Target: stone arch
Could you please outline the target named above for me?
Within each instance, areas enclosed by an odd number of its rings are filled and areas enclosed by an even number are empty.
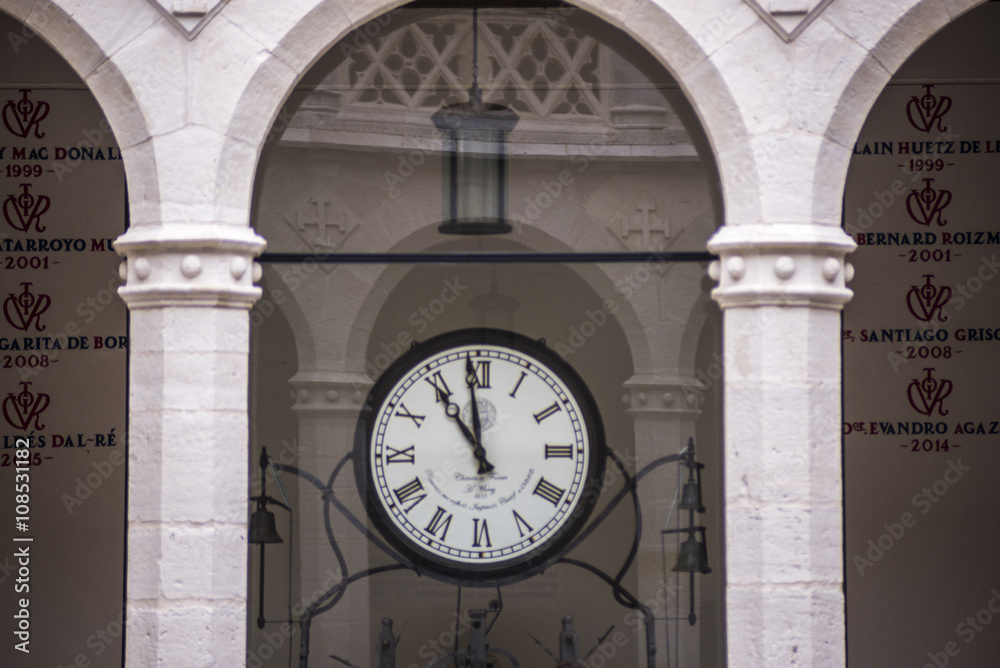
[[[229,204],[245,207],[250,202],[254,179],[263,151],[277,135],[272,129],[281,126],[280,112],[296,84],[317,61],[351,31],[373,18],[404,4],[396,0],[382,0],[359,10],[348,0],[326,0],[298,18],[287,30],[274,36],[274,43],[237,97],[222,149],[220,164],[220,184],[247,184],[246,188],[229,188]],[[726,176],[725,151],[746,141],[747,132],[731,90],[710,58],[711,49],[700,42],[692,25],[687,25],[651,0],[640,0],[625,10],[589,0],[582,0],[575,5],[625,32],[642,46],[678,81],[706,135],[708,144],[723,176],[721,180],[725,195],[726,183],[737,182]],[[741,164],[727,170],[739,174],[739,186],[753,189],[757,180],[755,167]],[[247,160],[248,147],[255,147],[254,160]],[[223,174],[222,165],[230,165],[230,175]],[[326,27],[317,31],[318,24]]]
[[[831,182],[830,176],[835,175],[835,198],[838,203],[844,190],[852,148],[875,102],[899,67],[935,34],[966,12],[989,0],[975,0],[965,3],[961,11],[947,12],[934,0],[919,0],[882,30],[868,54],[845,83],[823,135],[830,139],[822,144],[813,179],[814,207],[814,220],[826,218],[828,201],[822,197],[830,188],[821,184],[821,178]]]
[[[282,116],[282,106],[288,103],[297,82],[351,31],[398,6],[399,2],[384,2],[374,9],[354,13],[336,0],[328,0],[307,12],[287,30],[276,37],[277,45],[270,50],[271,56],[259,66],[243,90],[227,134],[223,155],[244,151],[251,145],[257,145],[256,163],[222,159],[219,164],[240,165],[241,172],[253,168],[253,180],[261,179],[260,165],[273,141],[279,137],[288,120]],[[701,153],[713,155],[708,160],[717,159],[722,150],[745,142],[745,133],[729,89],[708,58],[710,54],[680,22],[656,4],[642,0],[629,12],[617,11],[595,2],[578,2],[580,8],[622,30],[656,59],[678,82],[693,108],[685,111],[687,124],[700,123],[707,137],[695,140]],[[671,350],[657,350],[647,331],[636,341],[634,332],[643,328],[630,327],[619,317],[622,325],[631,332],[632,354],[637,368],[649,368],[656,363],[672,365],[693,351],[698,339],[696,334],[686,331]],[[365,325],[343,335],[347,359],[364,360],[366,334]],[[429,245],[416,241],[424,238],[426,230],[412,230],[408,238],[397,240],[396,250],[425,250]],[[362,323],[372,324],[381,306],[368,301],[356,314]],[[743,186],[756,177],[741,164],[739,179],[729,181]],[[601,276],[580,277],[595,287],[601,280],[613,285],[614,277],[601,272]],[[689,305],[686,317],[704,310],[704,300]],[[559,239],[551,238],[543,243],[551,251],[563,246]],[[390,268],[376,279],[381,284],[394,272]],[[239,197],[243,191],[231,190],[231,196]],[[694,319],[699,328],[703,323],[704,317]],[[242,173],[237,179],[241,182],[247,175]],[[373,30],[379,27],[372,21]]]
[[[74,70],[84,82],[106,116],[121,151],[128,180],[129,198],[131,202],[158,201],[155,154],[147,141],[150,136],[149,123],[136,97],[132,84],[115,62],[98,35],[94,34],[74,14],[67,12],[56,0],[41,0],[35,3],[22,3],[15,0],[0,0],[0,9],[24,24],[29,30],[43,38]]]
[[[297,373],[290,382],[298,393],[292,410],[299,419],[301,443],[319,443],[318,433],[340,434],[347,443],[356,423],[348,400],[360,404],[370,381],[364,374],[365,361],[374,361],[372,331],[389,296],[389,288],[398,283],[403,267],[376,268],[363,265],[338,270],[337,290],[349,294],[353,283],[367,285],[362,299],[337,312],[335,321],[324,323],[324,332],[297,339],[300,346]],[[665,369],[677,367],[680,359],[688,360],[680,373],[693,375],[700,330],[704,327],[707,296],[695,298],[687,298],[667,324],[643,322],[642,309],[623,299],[616,318],[627,339],[633,374],[626,375],[626,386],[614,385],[615,402],[630,401],[627,415],[641,422],[637,427],[636,448],[642,447],[643,464],[669,444],[686,443],[697,409],[682,389],[693,385],[693,378],[679,378]],[[235,182],[261,177],[267,152],[287,122],[281,111],[295,97],[294,86],[319,59],[366,19],[399,4],[386,2],[378,12],[367,12],[353,20],[334,10],[340,6],[331,1],[317,7],[277,38],[277,45],[269,50],[268,61],[255,70],[234,104],[237,110],[226,133],[223,161],[240,170]],[[643,0],[636,11],[618,16],[610,9],[591,3],[580,6],[623,30],[663,66],[675,49],[685,60],[668,68],[677,79],[688,75],[711,80],[714,86],[726,88],[708,60],[708,53],[660,7]],[[699,122],[711,116],[718,131],[709,133],[708,149],[698,146],[703,155],[743,142],[729,90],[719,95],[730,102],[713,101],[711,87],[680,83],[687,93],[696,88],[702,103],[694,108]],[[388,240],[386,251],[412,251],[432,249],[435,223],[427,220],[423,228],[410,227]],[[598,267],[586,266],[573,272],[596,293],[612,295],[617,276]],[[657,290],[701,288],[703,271],[679,271],[656,281]],[[304,470],[334,468],[326,454],[310,446],[300,461]],[[317,295],[335,282],[320,269],[308,289]],[[566,241],[550,235],[533,245],[550,250],[570,250]],[[256,146],[255,160],[243,162],[224,159],[241,154]],[[231,187],[226,197],[245,197],[242,207],[252,200],[250,192]],[[353,640],[364,646],[368,631],[359,627]],[[293,312],[304,322],[303,309],[297,304]],[[291,289],[289,302],[303,298]]]

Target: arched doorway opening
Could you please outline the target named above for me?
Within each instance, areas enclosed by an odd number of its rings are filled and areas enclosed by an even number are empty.
[[[289,445],[278,469],[293,511],[275,510],[287,545],[265,547],[264,613],[257,593],[258,547],[252,546],[249,654],[263,665],[291,665],[305,656],[333,656],[347,665],[377,665],[391,646],[397,665],[431,665],[477,645],[475,610],[484,610],[495,665],[535,665],[555,657],[603,657],[607,665],[723,665],[719,312],[708,297],[706,241],[722,222],[714,163],[693,114],[674,80],[645,50],[612,26],[566,5],[481,7],[474,23],[470,10],[418,3],[373,19],[334,46],[296,88],[258,171],[253,225],[269,242],[264,264],[265,307],[252,316],[264,324],[274,317],[288,327],[252,326],[252,464],[281,445],[259,439],[265,432]],[[372,385],[410,348],[438,334],[487,326],[515,332],[547,346],[572,366],[595,397],[612,453],[593,517],[600,520],[586,540],[531,577],[477,585],[434,569],[410,568],[382,549],[351,469],[367,465],[354,455],[360,414]],[[518,119],[510,134],[506,213],[512,231],[499,236],[443,235],[446,145],[432,118],[440,108],[467,100],[474,73],[486,102],[506,106]],[[701,482],[706,514],[677,509],[687,470],[660,458],[681,455],[692,441],[706,470]],[[674,572],[690,524],[704,527],[693,539],[708,548],[695,572]],[[558,641],[564,618],[572,617],[579,644],[561,651]],[[269,645],[270,622],[292,619],[279,649]],[[291,403],[254,401],[263,395],[292,397]],[[432,486],[418,467],[413,472],[422,489]],[[275,435],[274,424],[288,425],[289,435]],[[634,475],[644,474],[632,495]]]

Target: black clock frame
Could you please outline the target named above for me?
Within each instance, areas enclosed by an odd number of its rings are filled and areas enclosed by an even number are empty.
[[[454,584],[477,587],[494,587],[524,580],[544,570],[572,549],[573,540],[586,524],[600,495],[607,456],[607,448],[603,424],[595,399],[578,373],[560,356],[545,345],[544,339],[536,340],[512,331],[488,328],[471,328],[444,333],[421,343],[416,342],[379,377],[362,406],[355,435],[354,470],[359,493],[371,521],[390,546],[408,561],[432,577]],[[369,456],[374,425],[373,421],[383,403],[397,383],[425,360],[453,348],[478,344],[501,346],[537,359],[564,383],[579,406],[590,446],[590,459],[577,505],[566,523],[537,546],[508,560],[483,564],[457,562],[421,549],[397,529],[377,496]]]

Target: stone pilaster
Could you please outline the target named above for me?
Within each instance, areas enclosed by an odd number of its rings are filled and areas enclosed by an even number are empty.
[[[678,474],[680,464],[664,464],[641,481],[638,488],[643,517],[641,541],[636,563],[638,571],[638,598],[649,606],[655,618],[656,644],[656,668],[662,668],[678,657],[681,665],[698,666],[700,651],[699,629],[685,623],[678,625],[666,620],[674,615],[678,601],[682,610],[688,610],[690,577],[677,578],[670,570],[676,564],[675,535],[662,536],[662,532],[673,507],[670,528],[677,527],[678,518],[685,527],[688,514],[673,509],[678,499],[678,487],[685,479]],[[680,453],[695,434],[695,421],[700,414],[699,397],[700,383],[694,378],[671,375],[636,375],[626,381],[623,400],[634,423],[636,450],[635,471],[639,470],[660,457]],[[695,588],[699,585],[701,575],[695,577]]]
[[[725,226],[710,241],[709,248],[721,256],[709,272],[720,284],[712,293],[724,310],[725,400],[725,504],[729,665],[747,667],[790,665],[828,668],[845,665],[842,541],[840,311],[852,294],[845,286],[852,269],[843,259],[855,246],[839,228],[819,225],[778,224]]]
[[[300,456],[299,466],[326,483],[334,469],[353,448],[360,408],[372,384],[366,376],[345,372],[300,370],[290,381],[295,393],[296,401],[292,408],[298,419]],[[370,665],[376,634],[370,627],[368,581],[362,580],[351,585],[335,607],[311,620],[310,661],[320,664],[333,654],[360,666]],[[298,526],[302,604],[304,609],[344,577],[328,540],[322,500],[314,485],[300,479],[300,507],[295,509]],[[331,526],[351,575],[369,568],[368,541],[335,508],[330,509]],[[367,522],[367,515],[356,486],[355,463],[343,467],[332,488],[335,495],[361,522]]]
[[[249,229],[220,225],[133,226],[114,246],[127,258],[122,270],[128,281],[119,291],[130,308],[130,419],[126,666],[147,668],[183,665],[194,667],[237,667],[245,665],[247,554],[247,407],[249,308],[261,293],[254,285],[254,259],[265,243]]]

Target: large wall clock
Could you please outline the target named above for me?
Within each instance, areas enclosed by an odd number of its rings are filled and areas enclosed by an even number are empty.
[[[373,522],[393,547],[416,565],[440,577],[470,584],[495,584],[527,577],[545,567],[581,529],[598,498],[606,453],[603,426],[593,397],[575,370],[542,343],[511,332],[488,329],[468,329],[445,334],[413,346],[380,376],[368,397],[358,427],[356,467],[358,484]]]

